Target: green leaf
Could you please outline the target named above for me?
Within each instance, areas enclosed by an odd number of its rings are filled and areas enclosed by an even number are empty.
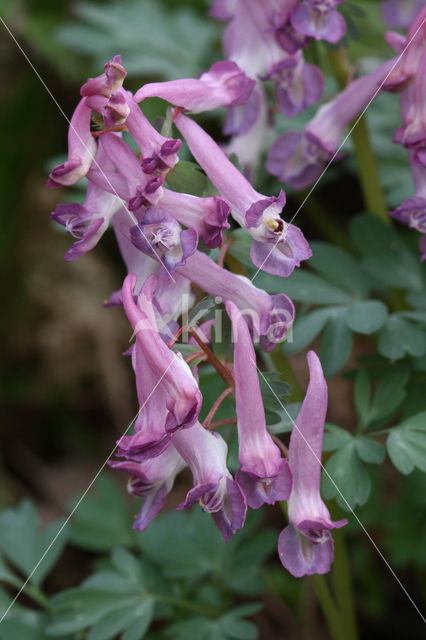
[[[85,549],[99,551],[104,551],[118,545],[127,546],[131,545],[135,536],[131,529],[131,519],[117,486],[107,474],[102,474],[96,483],[94,493],[85,497],[74,514],[71,525],[70,538],[72,543]],[[77,501],[72,501],[71,508],[75,505]]]
[[[356,411],[359,421],[362,426],[367,426],[368,421],[367,417],[370,409],[370,403],[371,389],[369,377],[365,370],[358,370],[355,380],[354,397],[354,402]]]
[[[328,243],[322,242],[313,242],[310,244],[313,254],[309,261],[309,266],[318,271],[341,288],[362,298],[368,296],[369,286],[368,280],[354,257],[345,251]]]
[[[390,287],[400,287],[406,290],[419,291],[423,290],[423,283],[420,264],[417,257],[404,244],[399,234],[389,225],[371,215],[363,215],[355,218],[351,224],[351,234],[356,245],[364,257],[362,264],[368,273],[380,284],[384,284]]]
[[[132,633],[136,633],[131,628],[138,624],[138,634],[136,638],[142,638],[148,629],[152,621],[154,610],[154,601],[151,599],[143,602],[136,607],[132,604],[119,609],[115,609],[107,614],[93,626],[88,635],[87,640],[110,640],[115,637],[117,633],[130,628]]]
[[[272,425],[268,425],[268,430],[273,434],[279,434],[284,433],[291,432],[294,423],[300,410],[302,404],[303,403],[299,402],[285,404],[285,411],[281,411],[281,417],[280,422]]]
[[[391,370],[385,373],[379,383],[375,392],[366,420],[368,424],[378,420],[383,420],[391,414],[401,403],[405,397],[406,393],[404,389],[408,381],[410,374],[408,366],[394,365]]]
[[[330,451],[337,450],[343,447],[347,444],[352,441],[353,437],[351,433],[344,429],[334,424],[326,423],[325,426],[325,431],[323,439],[323,451]]]
[[[346,322],[350,329],[359,333],[366,334],[370,334],[375,332],[383,325],[386,320],[388,313],[386,306],[381,302],[373,300],[368,300],[366,301],[355,301],[346,309]]]
[[[26,579],[40,562],[38,567],[31,577],[31,582],[39,586],[56,562],[66,542],[67,532],[63,525],[63,520],[56,521],[44,530],[40,531],[37,513],[33,503],[28,500],[23,500],[17,508],[5,510],[0,516],[0,547],[12,564],[21,570]]]
[[[207,176],[203,173],[198,165],[192,162],[180,160],[175,166],[167,175],[166,186],[175,191],[201,197],[205,195],[209,189],[209,182]]]
[[[152,601],[147,601],[137,609],[137,614],[131,623],[126,627],[121,640],[141,640],[145,635],[152,621],[154,610]]]
[[[386,443],[388,453],[395,467],[403,474],[410,474],[417,466],[421,471],[426,472],[426,412],[422,412],[412,416],[396,427],[393,427],[388,436]]]
[[[371,438],[365,437],[358,437],[354,439],[357,452],[359,456],[364,462],[371,463],[379,464],[383,462],[385,458],[385,449],[383,445],[379,442]]]
[[[277,276],[265,277],[270,274],[259,274],[256,279],[256,286],[267,289],[271,293],[280,293],[284,292],[291,298],[296,301],[311,304],[330,305],[347,304],[353,300],[350,294],[328,282],[318,275],[305,271],[296,270],[283,282]],[[265,280],[266,287],[262,287]]]
[[[317,336],[323,328],[328,320],[335,312],[335,308],[320,308],[301,316],[297,315],[291,334],[291,341],[287,340],[284,344],[283,351],[287,355],[299,352],[311,343]]]
[[[384,326],[380,332],[378,347],[380,353],[391,360],[395,360],[403,358],[407,354],[416,357],[420,357],[426,353],[426,341],[424,333],[411,322],[405,319],[398,313],[394,313],[389,316]]]
[[[344,313],[340,313],[328,322],[321,341],[320,352],[320,357],[323,368],[324,374],[327,377],[334,375],[346,362],[351,352],[353,341],[353,335],[346,323]]]
[[[331,498],[337,496],[337,502],[343,509],[347,511],[365,503],[369,496],[371,488],[371,482],[369,474],[365,466],[359,457],[355,437],[350,442],[331,455],[325,466],[326,473],[323,474],[322,483],[322,491],[325,498]]]
[[[23,621],[16,618],[7,618],[0,623],[0,640],[48,640],[48,637],[41,628],[37,628],[32,624]]]

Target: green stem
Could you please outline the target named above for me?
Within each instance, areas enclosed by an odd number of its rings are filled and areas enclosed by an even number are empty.
[[[47,596],[38,588],[32,585],[27,584],[24,589],[24,593],[43,608],[43,609],[47,611],[52,611]]]
[[[282,351],[282,345],[278,344],[270,354],[270,356],[275,367],[279,372],[284,380],[293,387],[291,397],[294,402],[303,400],[304,394],[298,382],[292,367],[288,360]]]
[[[342,626],[341,619],[327,584],[326,580],[323,575],[313,575],[313,582],[316,594],[333,640],[346,640],[346,635],[345,630]]]
[[[381,187],[379,175],[375,158],[372,148],[366,121],[365,115],[362,115],[353,129],[351,135],[354,145],[355,155],[358,163],[359,177],[364,198],[368,211],[374,214],[381,219],[388,223],[390,221],[383,192]]]
[[[375,156],[372,148],[365,115],[360,116],[352,125],[351,135],[358,167],[358,174],[365,203],[367,210],[388,223],[391,221],[387,213],[387,207],[381,184]],[[349,66],[345,50],[340,49],[336,51],[330,51],[329,58],[332,70],[335,76],[340,89],[344,89],[348,83],[349,75]]]
[[[334,544],[334,562],[332,568],[332,577],[338,606],[340,613],[341,622],[345,632],[346,640],[358,640],[358,632],[354,606],[354,602],[351,578],[344,532],[341,530],[333,532]]]

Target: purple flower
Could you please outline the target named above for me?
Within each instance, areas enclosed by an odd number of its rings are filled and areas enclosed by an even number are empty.
[[[146,84],[138,90],[134,96],[134,101],[139,102],[150,97],[159,97],[174,105],[182,107],[196,113],[217,108],[221,106],[239,105],[245,103],[249,98],[255,84],[254,80],[248,78],[235,62],[227,61],[220,61],[213,64],[207,72],[203,73],[199,79],[182,79],[164,82]]]
[[[407,29],[424,6],[424,0],[387,0],[381,3],[381,10],[384,19],[390,27],[398,29]]]
[[[148,175],[144,173],[137,158],[131,149],[117,134],[107,133],[100,137],[99,146],[107,157],[108,163],[103,162],[91,168],[88,174],[89,179],[106,191],[117,195],[127,203],[130,211],[135,211],[139,208],[157,204],[163,193],[162,189],[163,181],[162,177],[157,175]]]
[[[160,260],[169,274],[173,273],[177,267],[183,265],[186,261],[196,250],[198,242],[198,235],[196,230],[192,228],[183,230],[176,220],[161,208],[148,208],[141,222],[132,228],[130,233],[131,240],[135,247],[151,257],[155,257]]]
[[[186,260],[186,264],[178,268],[177,273],[181,274],[210,294],[217,297],[234,302],[246,319],[252,332],[254,339],[259,341],[261,348],[267,351],[272,350],[278,342],[283,340],[294,319],[294,305],[284,293],[271,296],[264,291],[255,287],[247,277],[235,274],[220,267],[206,254],[196,251],[191,257]]]
[[[285,193],[281,191],[279,197],[267,197],[257,192],[226,156],[210,136],[197,124],[197,123],[180,114],[176,119],[176,126],[184,137],[193,155],[223,197],[231,207],[231,214],[238,223],[249,232],[253,239],[250,254],[254,264],[259,268],[267,272],[287,277],[301,261],[312,256],[309,246],[301,231],[293,225],[285,223],[281,218],[280,214],[285,203]]]
[[[419,67],[413,82],[406,87],[401,93],[401,109],[403,121],[403,126],[396,131],[393,141],[400,143],[409,149],[416,149],[415,160],[422,164],[423,151],[426,146],[426,45],[419,62]]]
[[[245,496],[249,507],[256,509],[265,503],[274,504],[276,500],[287,500],[290,494],[291,484],[291,474],[287,461],[282,458],[280,451],[267,431],[262,397],[256,367],[256,357],[248,327],[240,312],[234,303],[227,301],[226,309],[232,321],[234,345],[234,366],[236,407],[238,423],[239,457],[241,468],[237,473],[236,479]]]
[[[65,261],[75,261],[96,245],[106,230],[113,215],[121,208],[122,204],[118,198],[104,191],[89,181],[87,188],[87,193],[84,205],[76,203],[64,204],[58,204],[50,218],[64,226],[67,232],[71,233],[74,237],[79,238],[66,253],[64,257]]]
[[[274,64],[269,70],[265,78],[274,80],[275,86],[275,94],[277,102],[283,114],[288,118],[292,117],[296,114],[302,112],[309,106],[316,103],[321,97],[324,86],[324,79],[321,70],[316,66],[305,63],[302,52],[299,51],[293,55],[284,58],[280,61]]]
[[[178,508],[182,509],[192,506],[195,502],[199,502],[205,512],[211,513],[214,521],[227,541],[236,530],[243,528],[247,509],[244,496],[228,470],[226,465],[227,451],[227,444],[219,434],[207,430],[197,421],[194,426],[187,430],[175,433],[172,440],[174,446],[192,471],[195,486],[188,493],[185,500]]]
[[[321,41],[323,39],[329,42],[335,43],[341,39],[345,34],[346,30],[346,25],[344,19],[340,13],[336,10],[336,6],[344,0],[302,0],[293,11],[291,15],[291,23],[294,29],[302,35],[311,37]]]
[[[201,237],[208,248],[215,248],[219,246],[223,243],[223,230],[229,227],[228,219],[230,208],[228,204],[221,198],[217,196],[209,197],[198,197],[188,194],[175,192],[168,189],[164,189],[161,201],[161,207],[181,223],[196,230]]]
[[[318,179],[327,163],[334,157],[339,147],[345,129],[359,113],[363,111],[380,87],[381,83],[393,64],[393,59],[384,63],[372,72],[351,82],[337,97],[320,108],[314,117],[305,128],[304,132],[288,131],[277,139],[269,152],[266,165],[269,172],[281,180],[297,189],[304,188],[312,184]]]
[[[116,55],[104,65],[104,73],[94,78],[89,79],[81,88],[80,92],[83,97],[97,95],[109,97],[122,86],[124,80],[127,74],[126,70],[121,63],[121,55]]]
[[[421,255],[421,261],[426,260],[426,167],[418,165],[415,161],[415,153],[411,150],[410,157],[411,170],[416,191],[416,196],[405,200],[399,207],[388,213],[394,218],[410,227],[415,229],[421,233],[419,244]]]
[[[174,447],[171,445],[158,456],[144,462],[124,461],[111,461],[107,464],[113,468],[121,470],[131,474],[126,487],[132,495],[143,497],[143,502],[132,528],[141,531],[145,530],[154,517],[160,512],[164,505],[166,497],[173,487],[175,477],[186,465]]]
[[[290,523],[280,534],[278,545],[279,556],[283,565],[293,576],[300,577],[304,575],[323,574],[328,572],[333,558],[333,542],[330,529],[343,527],[348,520],[332,521],[329,512],[320,495],[321,459],[323,432],[327,406],[327,387],[319,359],[313,351],[308,351],[308,360],[310,380],[304,401],[292,429],[289,448],[289,463],[294,478],[288,505],[288,512]]]
[[[413,21],[408,32],[402,51],[401,56],[395,66],[386,78],[383,88],[390,91],[399,91],[407,85],[417,73],[420,60],[425,46],[426,28],[426,6],[418,14]]]
[[[69,186],[74,184],[86,175],[89,170],[95,156],[97,148],[97,144],[93,137],[90,129],[91,117],[91,110],[86,104],[86,98],[82,98],[76,108],[71,119],[68,134],[68,158],[65,163],[57,166],[51,171],[47,185],[48,189],[60,186]]]
[[[122,291],[123,306],[136,335],[136,340],[132,353],[132,360],[135,372],[140,410],[135,425],[135,435],[123,436],[118,442],[120,456],[141,461],[159,454],[169,445],[171,436],[174,431],[192,426],[196,420],[201,407],[202,398],[195,380],[188,366],[180,355],[170,350],[159,335],[155,320],[155,311],[152,300],[155,292],[156,277],[152,276],[145,282],[135,303],[134,294],[137,278],[135,274],[129,274],[125,279]]]

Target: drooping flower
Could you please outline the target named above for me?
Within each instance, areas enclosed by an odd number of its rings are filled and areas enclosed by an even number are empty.
[[[225,305],[232,322],[234,346],[234,370],[239,449],[238,457],[241,467],[236,476],[236,480],[246,496],[248,506],[257,510],[263,503],[273,504],[278,500],[288,500],[291,488],[291,474],[287,460],[283,459],[278,447],[267,430],[261,392],[256,367],[256,357],[248,327],[241,313],[235,304],[229,301]]]
[[[233,479],[226,466],[227,446],[220,434],[206,430],[200,423],[196,422],[192,428],[183,431],[176,432],[172,440],[174,446],[192,471],[195,486],[188,493],[185,500],[178,508],[183,509],[191,506],[196,502],[200,503],[204,511],[211,514],[215,523],[227,541],[236,530],[243,528],[247,508],[244,497],[238,485]]]
[[[127,74],[126,69],[121,65],[122,60],[120,55],[116,55],[104,65],[104,73],[94,78],[89,79],[81,88],[80,93],[83,97],[88,96],[99,95],[109,97],[122,86],[124,80]]]
[[[186,465],[174,446],[172,444],[158,456],[143,462],[137,462],[129,460],[123,461],[113,460],[108,463],[110,467],[124,471],[130,474],[127,486],[127,491],[133,495],[143,497],[142,507],[136,517],[132,528],[141,531],[145,530],[154,517],[160,512],[164,505],[167,495],[172,489],[176,476]]]
[[[99,166],[95,166],[91,168],[88,175],[89,179],[103,189],[118,196],[126,202],[130,211],[136,211],[141,207],[156,205],[162,197],[163,191],[162,187],[163,183],[162,177],[157,175],[148,175],[144,173],[136,156],[127,144],[116,133],[108,133],[100,137],[99,146],[108,158],[109,162],[107,166],[103,163]]]
[[[161,201],[161,208],[165,210],[179,222],[184,225],[195,229],[208,248],[215,248],[219,246],[223,243],[223,233],[224,229],[229,228],[228,218],[230,211],[230,207],[224,199],[218,196],[206,197],[198,197],[188,194],[175,192],[168,189],[164,189]]]
[[[426,167],[418,165],[415,161],[415,152],[411,150],[410,157],[411,171],[416,191],[416,196],[405,200],[399,207],[388,213],[394,218],[421,233],[419,244],[421,255],[421,261],[426,260]]]
[[[424,6],[424,0],[387,0],[381,3],[381,10],[384,19],[390,27],[398,29],[407,29]]]
[[[254,338],[264,350],[269,351],[273,349],[277,343],[283,340],[294,319],[294,306],[290,299],[284,294],[270,295],[263,290],[255,287],[246,276],[237,275],[219,266],[206,254],[197,251],[187,259],[185,265],[180,266],[176,272],[182,274],[211,295],[234,302],[246,319]]]
[[[417,14],[410,27],[404,45],[401,49],[401,53],[397,63],[385,79],[383,89],[391,91],[401,91],[416,75],[425,44],[426,34],[426,6]]]
[[[303,132],[291,131],[286,132],[275,141],[269,153],[266,165],[269,172],[284,182],[298,189],[304,188],[312,184],[318,179],[327,163],[334,158],[339,148],[344,131],[354,118],[362,112],[381,87],[380,86],[395,61],[391,60],[382,64],[372,72],[353,81],[331,101],[321,107],[305,128]]]
[[[426,167],[426,62],[426,43],[422,55],[419,62],[419,67],[413,82],[406,87],[401,93],[400,97],[403,126],[396,131],[393,141],[403,144],[407,149],[414,149],[414,160]]]
[[[194,228],[182,229],[178,222],[162,208],[149,208],[144,215],[142,221],[131,229],[131,240],[135,247],[151,257],[155,257],[160,260],[168,274],[173,274],[176,268],[184,264],[188,257],[192,255],[196,250],[198,242],[198,234]]]
[[[47,185],[48,189],[60,186],[69,186],[74,184],[82,178],[85,177],[91,166],[96,154],[97,146],[96,142],[92,135],[90,127],[91,119],[91,110],[86,103],[87,98],[82,98],[78,104],[71,118],[68,133],[68,158],[66,162],[57,166],[51,171]]]
[[[267,197],[257,192],[226,156],[210,136],[194,121],[180,114],[175,121],[177,127],[184,137],[193,155],[223,197],[231,207],[231,214],[238,223],[249,232],[253,239],[250,254],[254,264],[260,269],[277,275],[288,276],[301,261],[311,256],[311,250],[300,229],[283,221],[280,214],[285,203],[285,194],[282,190],[278,197]]]
[[[293,10],[291,16],[291,23],[294,29],[302,35],[311,37],[317,40],[325,40],[332,43],[336,43],[345,35],[346,29],[346,24],[342,15],[336,10],[336,6],[344,0],[302,0]]]
[[[152,302],[156,285],[156,276],[150,276],[145,282],[135,303],[134,294],[137,278],[135,274],[129,274],[124,281],[122,292],[122,298],[124,309],[136,335],[136,339],[132,354],[132,360],[135,371],[140,409],[135,425],[135,435],[123,436],[118,442],[120,456],[141,461],[159,454],[169,445],[171,434],[176,430],[192,426],[196,420],[201,407],[202,398],[196,382],[188,366],[180,355],[170,350],[159,334],[155,319],[155,310]]]
[[[249,79],[234,61],[220,61],[213,64],[208,71],[202,74],[199,79],[181,79],[163,82],[145,84],[134,94],[134,100],[139,103],[146,98],[153,97],[161,98],[172,104],[196,113],[217,108],[221,106],[230,106],[243,104],[248,100],[255,84],[255,80]]]
[[[333,542],[330,530],[344,526],[348,520],[332,521],[329,512],[320,495],[321,465],[321,456],[324,425],[327,408],[327,387],[319,359],[313,351],[309,351],[307,355],[310,375],[310,380],[305,398],[299,413],[293,425],[289,448],[289,463],[294,478],[288,505],[288,513],[290,524],[280,533],[278,545],[279,556],[283,565],[293,576],[298,576],[328,573],[333,557]]]

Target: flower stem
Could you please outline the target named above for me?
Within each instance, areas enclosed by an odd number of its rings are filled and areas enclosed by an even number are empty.
[[[352,126],[351,135],[358,167],[358,175],[366,207],[372,213],[381,219],[388,223],[390,222],[385,199],[381,185],[376,160],[374,155],[368,130],[365,114],[357,117]],[[330,51],[329,57],[331,66],[337,82],[340,89],[344,89],[348,83],[349,77],[349,66],[345,50],[342,48],[336,51]]]
[[[345,640],[347,637],[346,632],[342,625],[342,621],[331,594],[325,578],[323,575],[313,575],[313,582],[316,594],[329,629],[332,640]]]
[[[334,561],[332,569],[332,576],[337,600],[337,604],[339,608],[342,625],[345,631],[346,640],[358,640],[358,633],[357,624],[354,607],[354,602],[350,571],[345,540],[345,535],[343,531],[333,531],[334,543]]]

